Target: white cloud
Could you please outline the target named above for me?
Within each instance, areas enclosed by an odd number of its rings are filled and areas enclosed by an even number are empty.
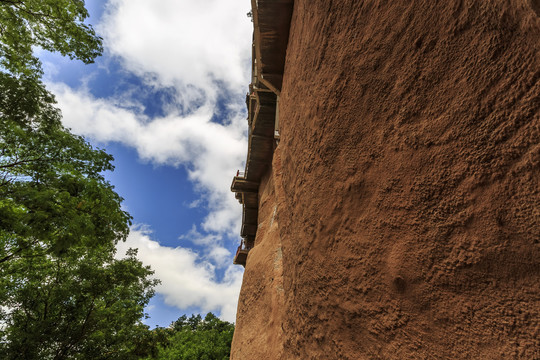
[[[209,252],[208,254],[208,258],[212,260],[219,267],[224,267],[228,266],[230,267],[232,256],[231,252],[225,248],[221,247],[217,246],[219,247],[212,247]]]
[[[197,199],[191,202],[192,203],[187,204],[187,208],[188,206],[191,210],[192,209],[199,207],[201,204],[201,200],[199,199]]]
[[[249,62],[251,54],[251,40],[252,26],[246,14],[250,7],[249,2],[244,0],[153,0],[111,0],[108,4],[106,13],[98,28],[103,37],[106,49],[112,54],[121,58],[126,68],[138,75],[150,78],[165,86],[177,86],[186,103],[193,105],[194,100],[201,98],[198,90],[203,90],[205,99],[215,99],[217,88],[216,81],[236,92],[241,91],[246,88],[249,76]]]
[[[213,233],[209,233],[203,234],[197,230],[196,225],[193,225],[190,231],[186,234],[180,236],[178,240],[185,240],[189,241],[195,245],[206,246],[219,243],[221,239],[220,235]]]
[[[100,99],[93,97],[84,87],[74,90],[64,84],[50,84],[63,112],[65,125],[76,133],[103,143],[115,141],[136,149],[143,160],[175,166],[184,165],[195,188],[201,192],[210,212],[200,229],[209,232],[227,232],[232,236],[238,233],[240,207],[229,191],[232,175],[243,164],[247,147],[244,95],[249,80],[252,24],[246,15],[251,5],[244,0],[109,0],[102,18],[97,28],[104,41],[106,53],[120,59],[125,71],[135,73],[155,89],[172,88],[177,96],[173,104],[163,104],[166,116],[151,118],[143,115],[143,108],[131,99],[132,88],[114,98]],[[226,110],[219,124],[211,121],[217,110],[217,93],[228,94],[224,105]],[[105,62],[112,61],[106,55]]]
[[[185,167],[194,187],[201,195],[191,206],[205,206],[208,212],[202,224],[194,224],[193,230],[180,238],[207,249],[199,254],[186,247],[170,248],[150,239],[148,231],[138,228],[133,230],[126,243],[119,244],[119,253],[123,253],[129,247],[139,247],[139,258],[156,271],[156,277],[163,280],[157,291],[163,295],[166,303],[183,309],[194,306],[206,311],[220,310],[222,318],[233,322],[243,272],[230,264],[232,254],[224,246],[225,239],[237,239],[241,218],[240,206],[229,190],[232,177],[244,162],[247,146],[244,96],[249,80],[252,25],[246,15],[250,7],[249,0],[109,0],[105,13],[97,28],[104,41],[106,51],[104,64],[120,61],[124,72],[134,74],[155,90],[172,89],[174,100],[163,106],[161,116],[147,117],[141,104],[133,100],[133,87],[111,98],[104,99],[93,96],[85,86],[75,89],[61,83],[50,83],[49,87],[55,94],[63,114],[63,123],[74,132],[100,143],[117,142],[136,149],[141,159],[157,164]],[[219,105],[226,108],[218,123],[212,121],[218,110],[218,95],[222,97]],[[222,279],[216,279],[217,270],[221,273],[224,268],[226,273]]]
[[[101,142],[117,141],[136,149],[140,157],[157,164],[180,165],[187,166],[189,177],[199,191],[209,213],[198,231],[194,223],[193,229],[180,238],[205,249],[202,253],[193,252],[188,246],[173,248],[163,246],[149,238],[148,231],[140,228],[132,231],[126,243],[119,244],[119,254],[124,254],[128,247],[139,248],[139,259],[154,269],[156,277],[162,281],[155,291],[163,295],[165,303],[183,309],[195,306],[203,311],[219,311],[221,318],[227,321],[235,321],[236,308],[243,271],[231,264],[232,255],[224,246],[225,239],[237,239],[241,218],[241,208],[229,189],[231,178],[244,159],[247,143],[240,124],[246,124],[242,114],[231,114],[232,118],[224,124],[210,122],[212,112],[206,106],[187,116],[173,115],[150,119],[133,110],[116,106],[113,101],[95,98],[84,90],[74,90],[63,84],[51,84],[63,114],[64,124],[75,132]],[[217,279],[215,273],[225,269],[224,279]]]
[[[214,263],[218,268],[222,269],[228,267],[231,262],[232,256],[231,252],[222,246],[223,242],[223,238],[222,234],[209,232],[202,233],[198,231],[196,225],[193,225],[191,230],[186,234],[180,236],[178,240],[183,240],[188,241],[194,245],[196,245],[205,249],[203,255]]]
[[[188,170],[189,177],[206,201],[209,213],[202,225],[203,230],[222,233],[226,232],[232,236],[238,232],[241,212],[239,205],[230,192],[229,188],[232,177],[244,160],[247,147],[247,141],[243,132],[245,125],[244,114],[238,109],[233,108],[224,124],[210,122],[213,112],[209,105],[201,107],[194,112],[185,116],[174,114],[151,119],[134,110],[117,106],[113,101],[96,98],[83,89],[74,90],[64,84],[57,84],[48,84],[56,95],[59,106],[62,110],[64,124],[75,133],[86,136],[96,141],[105,143],[115,141],[136,149],[142,159],[155,163],[175,166],[184,165]]]
[[[237,302],[242,280],[242,270],[233,265],[229,265],[222,280],[217,279],[215,266],[206,258],[202,257],[190,249],[165,247],[150,238],[148,231],[138,228],[133,228],[126,242],[117,244],[118,257],[123,257],[128,248],[138,248],[138,258],[146,265],[151,265],[155,273],[155,277],[161,280],[161,284],[157,286],[156,291],[162,295],[166,304],[183,309],[191,307],[198,307],[204,312],[219,311],[221,318],[234,323],[236,315]],[[216,252],[223,252],[222,248],[216,248]]]

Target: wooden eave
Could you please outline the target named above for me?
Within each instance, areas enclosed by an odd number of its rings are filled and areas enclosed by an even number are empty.
[[[262,176],[271,164],[275,143],[275,129],[278,100],[281,91],[290,24],[294,0],[252,0],[252,9],[254,26],[252,56],[252,79],[246,99],[246,104],[248,108],[248,151],[244,176],[235,176],[231,185],[231,191],[235,193],[235,197],[243,206],[241,235],[245,242],[253,243],[255,238],[258,226],[258,190]],[[245,265],[248,250],[239,250],[234,260],[234,264]]]
[[[252,0],[252,7],[254,27],[255,49],[257,73],[260,77],[261,82],[278,94],[281,90],[289,33],[294,1],[292,0]]]
[[[256,192],[258,191],[259,183],[251,181],[246,180],[243,176],[235,176],[231,185],[231,191],[236,193],[243,192]]]
[[[239,250],[235,256],[233,262],[233,264],[237,265],[241,265],[245,267],[247,258],[249,251],[250,250]]]

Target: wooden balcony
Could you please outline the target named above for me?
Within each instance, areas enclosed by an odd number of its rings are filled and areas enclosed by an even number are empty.
[[[250,250],[244,249],[238,249],[233,261],[233,264],[237,265],[241,265],[245,267],[247,258],[249,251]]]
[[[259,183],[247,180],[246,180],[244,176],[235,176],[231,185],[231,191],[235,193],[254,192],[258,192]]]
[[[270,89],[278,95],[281,90],[290,25],[294,0],[252,0],[253,23],[254,23],[255,62],[257,69],[256,73],[260,76],[260,80]]]
[[[230,190],[235,193],[235,198],[243,205],[242,214],[242,225],[240,234],[244,243],[253,245],[258,226],[258,191],[261,179],[271,164],[274,149],[277,144],[276,139],[279,139],[278,122],[278,105],[281,89],[290,24],[293,8],[293,0],[251,0],[254,28],[252,54],[252,82],[249,86],[249,92],[246,97],[246,103],[248,110],[248,150],[245,170],[242,174],[238,173],[233,179]],[[245,266],[248,250],[239,247],[234,259],[234,264],[240,264]]]

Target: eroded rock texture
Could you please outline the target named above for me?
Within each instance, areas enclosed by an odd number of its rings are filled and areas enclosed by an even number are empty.
[[[279,104],[281,140],[268,173],[260,188],[259,227],[254,249],[249,253],[240,300],[232,359],[540,359],[540,2],[536,0],[434,1],[328,1],[296,0],[291,26],[282,93]]]

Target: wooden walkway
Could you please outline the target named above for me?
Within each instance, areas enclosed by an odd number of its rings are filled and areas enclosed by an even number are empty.
[[[258,191],[261,179],[271,163],[274,149],[279,138],[279,128],[278,103],[281,90],[290,23],[293,7],[293,0],[252,0],[252,9],[254,26],[252,60],[252,79],[246,99],[246,103],[248,110],[248,151],[245,170],[242,176],[235,176],[230,189],[243,206],[242,215],[242,225],[240,233],[243,241],[236,254],[233,263],[245,266],[249,250],[253,247],[258,225]]]

